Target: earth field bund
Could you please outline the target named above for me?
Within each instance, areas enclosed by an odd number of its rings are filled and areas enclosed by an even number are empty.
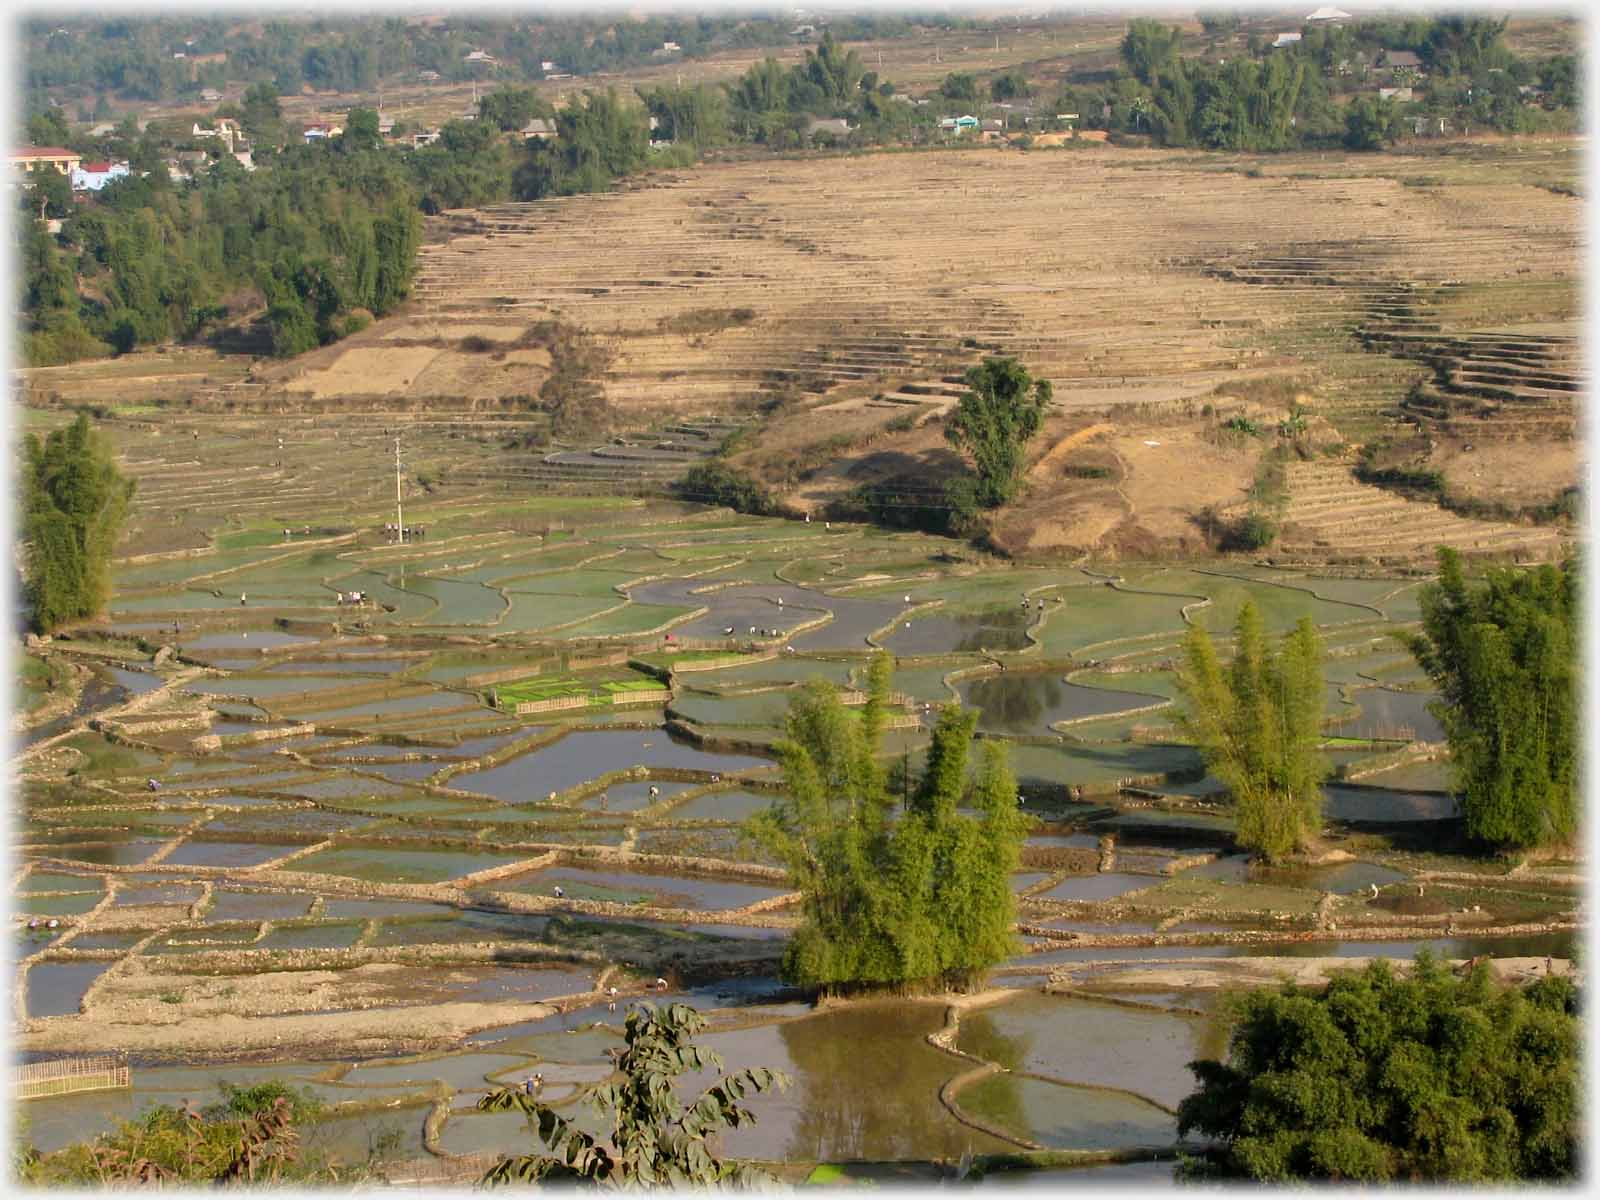
[[[1304,953],[1415,951],[1565,958],[1579,920],[1571,863],[1520,868],[1450,853],[1453,807],[1426,729],[1396,723],[1426,697],[1387,634],[1416,624],[1417,577],[1327,576],[1249,564],[1016,566],[929,536],[619,497],[414,495],[405,511],[428,535],[401,545],[387,539],[393,450],[379,438],[285,445],[248,422],[189,438],[115,419],[106,425],[129,468],[144,474],[126,549],[187,525],[203,543],[120,560],[109,620],[35,649],[97,682],[93,701],[24,730],[18,895],[20,1049],[32,1057],[115,1048],[135,1054],[135,1082],[167,1063],[210,1064],[227,1079],[259,1062],[352,1058],[394,1075],[394,1055],[432,1055],[418,1080],[393,1084],[416,1156],[521,1149],[524,1136],[467,1111],[489,1080],[472,1055],[498,1054],[499,1079],[597,1057],[615,1038],[605,992],[686,1000],[714,1014],[713,1042],[743,1062],[792,1068],[815,1094],[847,1067],[864,1087],[876,1060],[840,1065],[841,1048],[875,1029],[894,1059],[916,1058],[893,1103],[918,1121],[804,1127],[799,1100],[773,1100],[757,1138],[729,1143],[733,1153],[794,1163],[849,1158],[920,1161],[971,1153],[1172,1150],[1165,1095],[1185,1082],[1157,1065],[1158,1095],[1106,1091],[1088,1045],[1009,1091],[928,1043],[915,1031],[940,1029],[939,1006],[893,1003],[859,1029],[778,985],[777,964],[798,912],[779,869],[739,835],[743,817],[779,794],[771,749],[785,702],[810,674],[859,685],[873,644],[911,629],[918,650],[898,656],[892,754],[919,752],[933,705],[967,693],[1008,741],[1034,828],[1017,879],[1022,950],[994,978],[1026,996],[1054,980],[1124,996],[1143,985],[1203,1010],[1205,959],[1300,971]],[[1329,792],[1328,862],[1260,877],[1232,850],[1229,820],[1192,750],[1172,740],[1170,662],[1190,621],[1224,634],[1247,597],[1276,631],[1309,614],[1330,643],[1330,753],[1345,778]],[[488,707],[486,690],[522,679],[658,680],[662,672],[673,696],[663,708],[518,716]],[[112,1101],[81,1099],[49,1110],[84,1137],[110,1118]],[[1153,1016],[1183,1055],[1215,1032],[1157,1006]],[[595,622],[654,606],[644,632],[593,633]],[[342,1106],[374,1096],[331,1076],[313,1084]],[[1048,1008],[1028,1021],[1074,1026],[1077,1010]],[[361,607],[335,603],[357,578],[373,599]],[[441,1072],[452,1098],[430,1102],[423,1090]],[[575,1116],[588,1080],[561,1096]],[[57,930],[26,930],[29,916],[54,917]],[[1095,1128],[1066,1118],[1079,1110],[1107,1118]]]

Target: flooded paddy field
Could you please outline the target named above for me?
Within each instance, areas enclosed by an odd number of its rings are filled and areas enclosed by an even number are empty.
[[[549,1099],[586,1128],[600,1128],[583,1096],[607,1077],[629,1003],[690,1002],[713,1019],[702,1041],[730,1063],[790,1071],[796,1086],[752,1102],[760,1123],[724,1135],[725,1153],[775,1160],[922,1163],[1033,1146],[1104,1151],[1175,1143],[1174,1107],[1193,1086],[1184,1064],[1220,1048],[1212,994],[1168,985],[1120,988],[1135,1005],[1043,992],[1065,970],[1128,970],[1220,958],[1567,955],[1574,941],[1578,895],[1557,883],[1437,884],[1417,865],[1415,839],[1455,828],[1447,760],[1395,762],[1393,735],[1435,736],[1428,700],[1379,640],[1418,618],[1407,580],[1302,579],[1247,566],[1220,573],[1134,564],[1088,572],[951,557],[942,538],[699,511],[667,502],[509,495],[504,501],[417,499],[430,538],[404,547],[384,540],[382,505],[317,517],[321,545],[282,544],[280,520],[219,519],[215,549],[120,568],[112,621],[74,636],[77,650],[104,651],[79,713],[36,738],[20,773],[16,900],[21,1051],[33,1058],[127,1050],[135,1060],[133,1090],[29,1103],[26,1114],[41,1149],[89,1136],[148,1103],[217,1095],[217,1082],[285,1078],[330,1104],[400,1100],[380,1113],[330,1109],[304,1142],[360,1161],[379,1142],[418,1158],[432,1088],[451,1093],[438,1147],[451,1154],[529,1148],[521,1120],[470,1112],[485,1089],[539,1070]],[[815,1006],[777,981],[798,908],[744,822],[780,799],[774,745],[796,690],[814,678],[859,687],[875,643],[897,656],[892,760],[920,768],[935,705],[957,697],[980,712],[983,735],[1006,742],[1035,827],[1013,882],[1028,935],[991,983],[1013,993],[952,1015],[945,998]],[[1361,715],[1328,729],[1345,775],[1325,788],[1330,847],[1358,846],[1346,861],[1267,873],[1236,852],[1226,795],[1172,728],[1173,660],[1185,630],[1184,606],[1210,630],[1225,630],[1247,596],[1278,631],[1307,614],[1330,635],[1374,642],[1337,680]],[[518,710],[495,691],[546,679],[658,681],[669,699]],[[1168,1163],[1097,1165],[1058,1173],[1067,1182],[1169,1179]],[[940,1093],[974,1064],[926,1041],[953,1021],[951,1047],[1006,1070]],[[152,500],[134,528],[156,528],[169,502]],[[334,600],[350,587],[372,593],[359,612]],[[272,544],[232,548],[225,538],[266,533]],[[1555,931],[1501,936],[1544,921]]]

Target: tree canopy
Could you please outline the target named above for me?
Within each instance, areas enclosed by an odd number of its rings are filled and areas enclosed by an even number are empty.
[[[1012,499],[1019,483],[1025,447],[1041,428],[1045,409],[1052,397],[1052,386],[1047,380],[1033,380],[1024,366],[1014,357],[988,358],[980,365],[968,369],[963,378],[967,389],[945,422],[945,436],[952,444],[972,457],[976,475],[973,498],[979,508],[994,508]]]
[[[1220,1141],[1217,1151],[1187,1165],[1188,1176],[1242,1178],[1277,1184],[1294,1181],[1503,1183],[1572,1180],[1578,1168],[1580,1040],[1576,989],[1567,977],[1547,977],[1521,989],[1497,987],[1483,965],[1461,979],[1424,954],[1406,977],[1380,958],[1361,972],[1338,972],[1322,994],[1295,989],[1249,991],[1236,1001],[1227,1061],[1201,1060],[1189,1064],[1200,1085],[1179,1107],[1179,1135],[1195,1131]]]
[[[136,482],[122,477],[103,438],[90,426],[87,416],[82,413],[72,425],[51,432],[42,443],[30,433],[24,443],[22,532],[25,541],[24,592],[34,628],[48,633],[68,621],[94,616],[105,608],[111,593],[110,557],[124,522]]]
[[[1324,700],[1321,643],[1309,618],[1302,618],[1275,654],[1267,643],[1259,610],[1248,600],[1239,612],[1234,633],[1234,656],[1227,669],[1221,666],[1209,634],[1196,623],[1188,632],[1177,682],[1184,701],[1178,723],[1195,741],[1210,771],[1229,787],[1234,802],[1238,844],[1272,861],[1305,847],[1322,829],[1321,783],[1328,769],[1319,751]]]
[[[1491,568],[1478,585],[1468,585],[1458,553],[1439,549],[1440,579],[1421,593],[1422,633],[1402,637],[1441,694],[1432,708],[1445,730],[1469,836],[1495,847],[1514,849],[1569,842],[1576,836],[1579,818],[1578,716],[1581,634],[1576,565],[1544,566],[1531,570]]]
[[[881,653],[870,663],[866,705],[857,713],[845,707],[832,683],[814,679],[790,706],[786,738],[776,746],[788,797],[751,821],[751,832],[785,864],[802,896],[803,921],[785,951],[784,978],[800,985],[841,992],[864,988],[968,987],[1015,949],[1010,876],[1018,861],[1023,825],[1003,742],[983,741],[978,768],[969,783],[968,762],[977,714],[950,705],[940,712],[919,782],[904,781],[899,814],[878,755],[890,700],[891,660]],[[956,812],[963,801],[980,814],[975,817]]]

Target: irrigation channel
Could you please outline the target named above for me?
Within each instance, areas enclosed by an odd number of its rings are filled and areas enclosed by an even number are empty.
[[[426,540],[389,541],[380,508],[267,520],[228,519],[198,546],[119,563],[110,618],[29,651],[69,667],[70,695],[24,696],[16,749],[23,808],[16,830],[17,1043],[27,1062],[112,1054],[131,1066],[130,1085],[19,1102],[32,1142],[44,1151],[95,1135],[152,1102],[211,1101],[222,1084],[285,1078],[327,1105],[307,1140],[340,1156],[467,1166],[532,1144],[519,1120],[472,1111],[488,1087],[541,1075],[545,1098],[590,1131],[601,1129],[584,1096],[607,1077],[629,1003],[684,1000],[711,1016],[706,1042],[735,1066],[775,1066],[795,1077],[790,1090],[754,1100],[758,1123],[728,1133],[721,1148],[796,1177],[825,1162],[858,1174],[931,1178],[981,1156],[1020,1153],[1057,1171],[1067,1150],[1079,1181],[1168,1180],[1189,1060],[1223,1051],[1220,990],[1430,950],[1453,959],[1489,954],[1509,978],[1570,957],[1579,905],[1572,864],[1518,871],[1452,851],[1457,811],[1424,680],[1388,635],[1415,624],[1417,581],[1185,567],[1021,568],[951,555],[949,543],[916,534],[732,515],[658,502],[549,496],[515,502],[417,501]],[[789,701],[816,676],[855,690],[875,645],[897,655],[887,752],[916,766],[937,704],[960,700],[981,710],[980,736],[1006,739],[1032,829],[1017,877],[1019,948],[979,996],[814,1005],[777,978],[797,907],[786,876],[744,833],[744,821],[781,795],[773,748]],[[1276,633],[1309,614],[1329,644],[1327,861],[1268,873],[1238,853],[1221,788],[1172,730],[1173,658],[1189,621],[1223,632],[1250,598]],[[137,509],[135,535],[188,509],[181,473]]]

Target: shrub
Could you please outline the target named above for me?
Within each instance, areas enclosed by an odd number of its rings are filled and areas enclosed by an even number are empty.
[[[711,461],[694,465],[673,487],[674,493],[683,499],[728,507],[738,512],[756,515],[770,515],[777,511],[777,503],[766,488],[747,474],[722,462]]]

